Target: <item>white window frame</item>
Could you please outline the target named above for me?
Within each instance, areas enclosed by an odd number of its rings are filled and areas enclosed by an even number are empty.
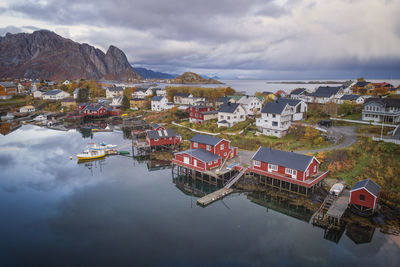
[[[285,174],[292,175],[293,176],[297,176],[297,170],[296,170],[289,168],[285,168]]]
[[[193,142],[193,147],[196,148],[198,147],[198,143],[197,142]]]
[[[314,166],[313,170],[314,168],[314,174],[316,171],[316,167],[318,166]]]
[[[272,164],[268,164],[268,171],[278,171],[278,165]]]
[[[210,145],[206,145],[206,149],[207,151],[211,151],[211,146]]]
[[[261,162],[256,160],[253,160],[253,165],[256,167],[261,167]]]
[[[221,144],[220,147],[221,150],[225,149],[224,148],[224,144]]]

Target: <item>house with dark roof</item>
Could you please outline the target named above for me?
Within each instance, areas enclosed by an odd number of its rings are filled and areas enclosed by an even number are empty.
[[[297,99],[304,100],[307,93],[306,89],[304,88],[299,88],[292,90],[290,94],[290,98],[295,99]]]
[[[118,96],[122,96],[123,94],[124,89],[123,87],[119,87],[113,86],[111,87],[107,87],[106,90],[106,98],[112,98]]]
[[[273,149],[272,148],[260,147],[257,152],[253,155],[251,165],[248,170],[261,180],[264,184],[268,181],[279,185],[289,189],[293,184],[305,188],[310,188],[318,184],[327,176],[327,172],[320,173],[318,169],[320,162],[315,157],[291,152]]]
[[[173,104],[171,102],[169,105],[167,98],[164,96],[153,96],[151,100],[151,107],[152,111],[160,111],[167,110],[173,107]],[[172,105],[170,105],[171,103]]]
[[[368,98],[365,102],[363,106],[362,115],[362,120],[366,121],[370,121],[388,123],[394,123],[396,124],[400,122],[400,99],[396,98]]]
[[[225,96],[224,96],[217,98],[217,99],[215,103],[216,107],[220,107],[221,105],[226,103],[229,102],[230,98],[231,97]]]
[[[70,97],[70,94],[66,92],[59,89],[54,89],[43,93],[42,95],[42,99],[47,100],[60,100],[64,98]]]
[[[240,104],[244,107],[247,116],[253,116],[259,114],[261,111],[264,100],[264,97],[260,96],[261,97],[245,95],[235,102]]]
[[[380,192],[381,187],[371,180],[367,179],[358,182],[354,185],[350,192],[350,205],[358,210],[362,212],[367,211],[375,211],[378,203]]]
[[[189,150],[183,151],[175,154],[173,161],[173,163],[179,165],[202,171],[208,170],[219,167],[225,159],[229,159],[237,156],[237,148],[230,145],[230,141],[228,140],[212,136],[197,134],[189,141],[191,142]]]
[[[261,112],[261,118],[256,118],[256,125],[259,130],[265,135],[269,135],[279,137],[279,138],[285,136],[291,124],[292,118],[293,113],[294,115],[294,108],[290,106],[286,103],[276,101],[274,102],[267,102],[263,108]]]
[[[88,117],[103,117],[108,116],[111,114],[112,110],[112,108],[111,108],[99,103],[91,103],[87,104],[84,103],[80,104],[79,103],[78,110],[83,116]]]
[[[177,134],[176,134],[174,130],[160,129],[159,127],[159,130],[148,130],[146,133],[146,142],[152,147],[161,147],[175,146],[180,144],[182,140],[181,136]]]
[[[349,102],[355,104],[363,104],[365,102],[366,96],[354,94],[349,94],[351,95],[344,95],[339,99],[337,101],[338,104],[343,104],[341,103]]]
[[[218,111],[214,111],[212,107],[203,105],[198,105],[200,106],[191,106],[187,109],[189,114],[189,121],[192,123],[202,123],[209,120],[213,119],[217,119],[218,115]]]
[[[325,104],[329,102],[337,102],[337,100],[341,98],[344,94],[343,86],[332,87],[330,86],[320,86],[314,91],[316,92],[306,94],[305,98],[307,103],[314,103]]]
[[[231,127],[240,122],[246,120],[246,113],[245,109],[241,104],[237,103],[235,103],[227,102],[219,107],[218,112],[218,121],[217,123],[218,127]]]
[[[17,94],[18,91],[17,84],[13,82],[0,82],[0,99],[8,99],[12,98],[12,96]]]
[[[151,125],[151,130],[156,131],[162,130],[166,130],[164,126],[158,124],[155,124]]]
[[[135,91],[132,93],[132,97],[135,98],[139,98],[143,99],[154,94],[153,87],[149,86],[138,86],[140,87],[136,87]]]
[[[193,95],[189,93],[175,93],[173,98],[174,104],[179,105],[190,105],[192,98],[193,100]]]

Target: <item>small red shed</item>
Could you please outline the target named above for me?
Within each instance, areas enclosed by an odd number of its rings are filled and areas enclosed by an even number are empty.
[[[350,192],[350,204],[358,210],[362,212],[372,211],[372,212],[376,210],[380,192],[381,187],[371,180],[367,179],[358,182],[354,185]]]

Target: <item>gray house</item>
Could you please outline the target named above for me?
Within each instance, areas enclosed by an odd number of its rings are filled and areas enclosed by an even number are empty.
[[[366,100],[363,106],[362,115],[362,120],[366,121],[370,121],[388,123],[400,123],[400,99],[384,98],[370,98]]]

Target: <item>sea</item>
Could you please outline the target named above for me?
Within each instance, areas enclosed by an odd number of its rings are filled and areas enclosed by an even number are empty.
[[[117,144],[119,149],[132,152],[131,140],[120,132],[89,132],[78,129],[59,131],[32,125],[23,126],[0,137],[0,238],[0,266],[229,266],[398,266],[400,259],[400,239],[398,235],[385,233],[380,229],[356,224],[348,225],[340,231],[328,231],[310,224],[312,211],[266,193],[235,193],[204,208],[196,204],[197,197],[217,189],[207,184],[173,174],[168,162],[119,155],[109,156],[101,160],[79,163],[75,156],[91,142]]]

